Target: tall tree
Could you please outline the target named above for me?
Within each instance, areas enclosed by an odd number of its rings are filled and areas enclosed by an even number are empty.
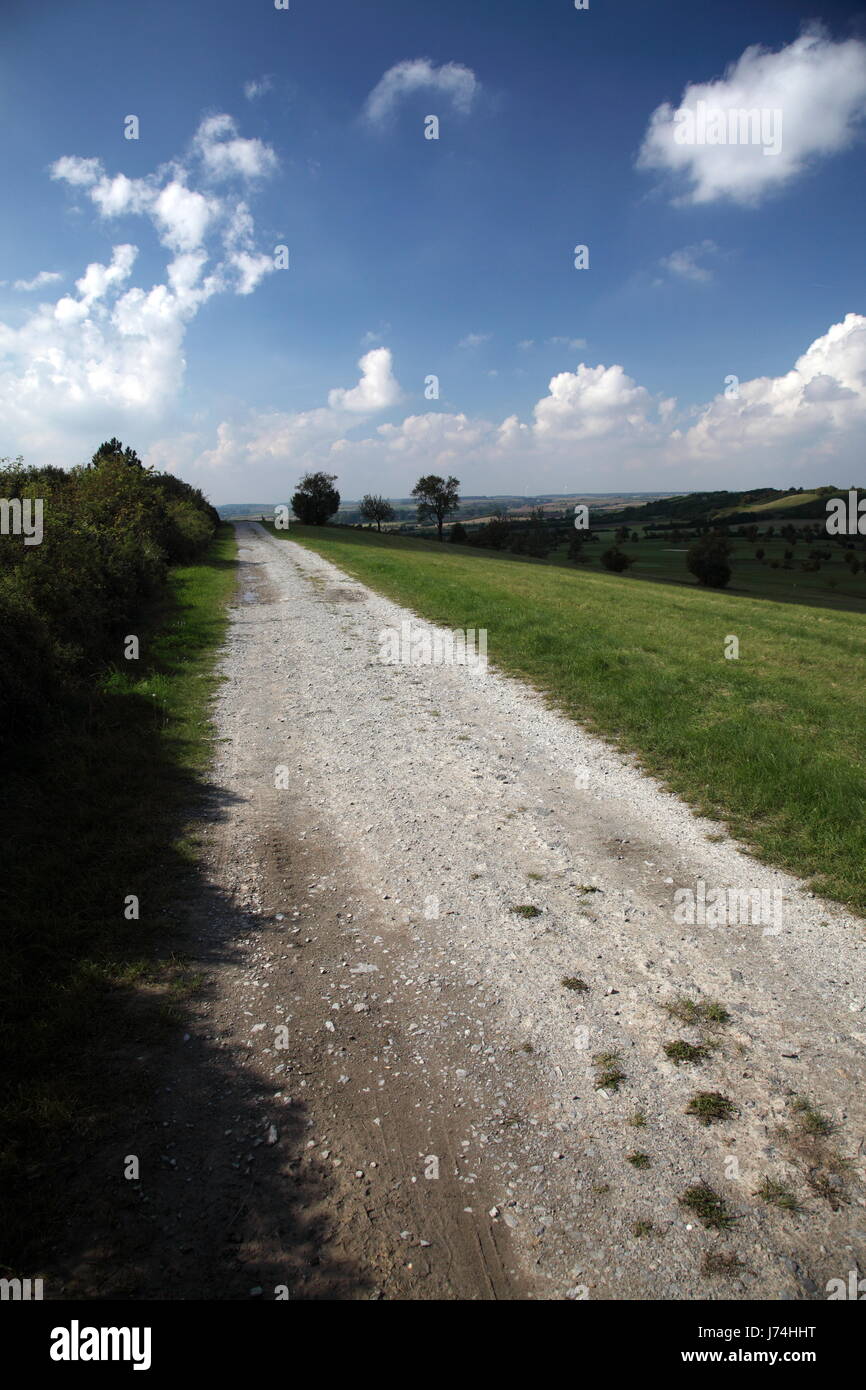
[[[394,520],[395,513],[394,509],[388,500],[379,495],[365,494],[361,502],[360,513],[362,520],[376,522],[378,531],[381,531],[381,522]]]
[[[340,507],[340,494],[332,485],[338,475],[330,475],[323,472],[306,473],[299,482],[298,487],[291,500],[291,507],[296,517],[304,524],[322,526]]]
[[[436,520],[439,540],[443,539],[443,523],[448,516],[459,510],[459,480],[450,475],[447,480],[437,475],[427,475],[420,478],[413,489],[411,495],[419,500],[417,512],[419,521]]]

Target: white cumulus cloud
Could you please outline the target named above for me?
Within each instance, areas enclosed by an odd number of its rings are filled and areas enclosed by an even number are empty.
[[[138,432],[164,416],[180,390],[185,368],[184,341],[189,323],[213,295],[226,292],[247,296],[273,267],[272,258],[256,250],[254,222],[247,202],[228,192],[218,198],[207,188],[208,179],[231,171],[251,177],[274,167],[260,142],[239,140],[233,120],[226,118],[216,127],[200,126],[194,151],[203,159],[197,173],[207,187],[196,188],[194,175],[176,160],[142,179],[107,173],[100,159],[66,155],[51,165],[50,177],[84,194],[104,222],[142,216],[152,225],[168,254],[162,282],[144,287],[133,282],[138,249],[129,239],[114,245],[109,262],[93,260],[75,282],[74,291],[34,308],[17,326],[0,322],[0,407],[8,434],[29,461],[67,461],[74,440],[86,440],[102,427],[108,411],[120,429],[126,411]],[[19,289],[39,289],[62,277],[56,272],[42,272],[33,280],[15,282]]]
[[[682,200],[697,204],[725,198],[748,205],[790,182],[818,158],[831,155],[852,145],[866,112],[866,43],[856,38],[834,42],[820,27],[813,27],[776,53],[757,45],[747,48],[719,79],[687,85],[676,109],[666,101],[653,112],[638,158],[638,166],[674,175],[684,190]],[[757,124],[750,119],[743,125],[749,136],[740,133],[740,113],[759,112]],[[710,121],[713,112],[723,112],[723,122]]]

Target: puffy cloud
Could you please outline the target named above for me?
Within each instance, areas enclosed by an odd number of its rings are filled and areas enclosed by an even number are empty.
[[[96,158],[83,158],[75,156],[62,156],[51,167],[50,174],[52,179],[65,181],[72,186],[81,187],[89,187],[99,179],[103,172],[103,167],[100,160]]]
[[[762,377],[739,383],[735,394],[721,394],[701,410],[698,421],[683,433],[681,450],[693,458],[724,458],[732,452],[748,452],[756,457],[790,449],[843,449],[854,444],[866,423],[866,317],[851,313],[812,343],[790,371],[780,377]]]
[[[188,188],[174,179],[160,191],[153,204],[153,215],[161,231],[163,243],[178,252],[193,251],[202,245],[212,219],[219,214],[219,204]]]
[[[473,350],[490,340],[492,335],[488,333],[483,334],[469,333],[462,339],[457,344],[458,349],[469,350]]]
[[[274,172],[277,166],[277,157],[272,148],[256,138],[238,137],[236,123],[230,115],[218,114],[205,119],[199,127],[193,142],[194,149],[202,159],[207,174],[214,179],[229,179],[235,177],[253,179],[266,176]]]
[[[392,358],[390,350],[383,346],[371,350],[361,358],[358,364],[362,374],[359,383],[352,389],[335,388],[329,392],[328,403],[332,410],[356,413],[369,413],[387,409],[400,399],[400,388],[392,372]]]
[[[357,419],[344,405],[351,391],[330,392],[328,406],[292,415],[259,415],[237,427],[224,423],[214,446],[198,457],[199,468],[238,470],[233,488],[242,492],[251,472],[257,473],[256,487],[284,487],[286,464],[300,471],[319,467],[339,474],[346,497],[370,490],[405,496],[421,471],[454,472],[467,491],[604,490],[620,487],[692,488],[717,481],[721,462],[728,486],[817,481],[855,472],[860,461],[866,412],[866,317],[851,313],[814,341],[786,374],[741,382],[736,399],[722,394],[700,408],[683,411],[673,397],[652,394],[617,365],[579,363],[577,369],[556,374],[526,421],[513,413],[499,423],[463,413],[431,411],[382,424],[358,438]],[[366,399],[384,409],[389,393],[370,392]],[[359,399],[365,379],[377,376],[363,360]]]
[[[666,102],[653,112],[638,158],[638,166],[675,175],[686,187],[683,201],[702,203],[725,198],[742,203],[754,203],[802,173],[815,158],[835,153],[853,144],[866,110],[866,44],[855,38],[834,42],[819,28],[814,26],[778,53],[753,45],[715,81],[688,84],[676,109]]]
[[[405,60],[394,65],[385,73],[367,97],[364,107],[364,116],[373,125],[382,125],[392,113],[399,100],[405,96],[424,91],[449,100],[457,111],[463,114],[468,113],[481,86],[472,70],[458,63],[450,62],[437,67],[427,58]]]
[[[218,426],[216,445],[197,454],[194,465],[205,472],[222,471],[234,464],[241,469],[272,461],[290,461],[300,467],[327,467],[332,461],[330,456],[344,444],[346,434],[358,424],[360,418],[387,409],[400,399],[400,387],[392,372],[392,356],[389,349],[381,347],[369,351],[357,363],[362,375],[354,388],[333,388],[328,394],[328,405],[297,413],[258,412],[243,423],[224,421]]]
[[[38,306],[17,328],[0,322],[0,410],[18,451],[33,459],[68,459],[70,442],[102,429],[107,410],[121,424],[126,411],[139,432],[166,414],[182,383],[185,366],[183,347],[188,324],[213,295],[228,291],[247,296],[273,267],[271,258],[256,251],[253,219],[248,204],[232,195],[220,198],[192,186],[188,172],[176,161],[143,178],[107,174],[100,160],[68,155],[54,162],[50,177],[84,193],[104,220],[143,215],[150,222],[169,253],[163,280],[147,289],[131,284],[138,248],[128,241],[115,245],[109,263],[91,262],[75,283],[75,291]],[[273,167],[260,142],[238,140],[230,118],[212,118],[199,129],[203,174],[234,172],[252,174]],[[44,271],[33,281],[18,281],[19,288],[40,288],[60,275]],[[224,153],[209,159],[215,149]]]
[[[621,436],[645,435],[653,429],[654,401],[648,391],[634,382],[619,365],[589,367],[581,363],[575,372],[563,372],[553,377],[549,385],[549,395],[537,403],[534,409],[534,430],[537,438],[548,440],[591,440],[616,433]]]
[[[712,271],[706,267],[699,264],[699,258],[716,253],[719,249],[711,239],[705,239],[700,243],[676,250],[661,260],[660,264],[673,275],[695,282],[707,282],[712,279]]]

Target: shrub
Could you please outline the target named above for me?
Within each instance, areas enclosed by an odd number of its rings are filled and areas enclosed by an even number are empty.
[[[19,461],[0,460],[0,497],[43,499],[43,536],[40,544],[24,545],[22,536],[0,534],[0,729],[7,744],[33,733],[78,690],[88,690],[118,637],[146,600],[159,593],[170,563],[193,561],[209,543],[219,518],[200,492],[172,475],[161,475],[143,467],[135,452],[114,439],[98,448],[92,464],[65,471],[56,467],[27,468]]]
[[[605,568],[616,573],[622,573],[634,563],[631,558],[615,546],[611,546],[601,554],[600,559]]]
[[[687,553],[686,562],[689,571],[694,574],[702,585],[720,588],[726,586],[732,574],[729,558],[731,550],[731,544],[726,538],[715,534],[707,534],[691,545]]]

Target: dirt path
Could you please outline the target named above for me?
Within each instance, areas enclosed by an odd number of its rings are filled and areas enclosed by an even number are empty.
[[[168,1077],[139,1146],[155,1179],[121,1195],[124,1211],[67,1278],[69,1293],[103,1279],[102,1288],[138,1298],[272,1298],[283,1286],[291,1298],[824,1298],[826,1281],[866,1267],[863,1082],[866,1035],[863,922],[810,896],[791,878],[758,865],[635,769],[510,679],[457,666],[383,665],[377,635],[410,617],[304,549],[239,522],[241,589],[225,657],[214,812],[204,831],[208,885],[195,909],[200,966],[208,982],[188,1037],[158,1062]],[[672,895],[703,880],[711,888],[779,890],[784,908],[782,927],[678,925]],[[734,1225],[709,1231],[678,1199],[701,1181],[726,1200]],[[662,1006],[680,996],[723,1004],[731,1021],[711,1030],[674,1022]],[[723,1093],[734,1106],[730,1117],[705,1127],[685,1111],[696,1090]],[[792,1190],[802,1209],[793,1214],[755,1196],[765,1176]],[[674,1040],[710,1045],[702,1063],[675,1065],[662,1048]],[[802,1095],[834,1122],[826,1137],[792,1103]],[[598,1054],[611,1054],[625,1079],[599,1090]],[[736,1258],[723,1275],[706,1272],[706,1254]]]

